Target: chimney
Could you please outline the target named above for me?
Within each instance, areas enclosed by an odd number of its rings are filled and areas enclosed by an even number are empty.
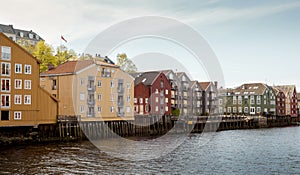
[[[214,84],[217,89],[218,86],[218,82],[216,81],[214,81]]]
[[[54,69],[54,65],[51,63],[49,63],[48,66],[48,71]]]

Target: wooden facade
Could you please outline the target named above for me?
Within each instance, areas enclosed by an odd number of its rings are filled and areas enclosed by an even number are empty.
[[[53,69],[41,74],[40,79],[41,86],[59,99],[59,115],[72,116],[80,116],[80,121],[103,121],[134,120],[133,111],[133,95],[134,97],[133,79],[130,75],[120,69],[118,66],[101,61],[84,60],[82,61],[69,61]]]
[[[0,126],[36,126],[40,124],[50,124],[56,122],[57,108],[57,99],[49,94],[49,93],[40,88],[39,81],[39,61],[31,55],[20,46],[0,32],[0,36],[1,68],[0,66],[1,72],[0,76],[1,82],[1,101]]]

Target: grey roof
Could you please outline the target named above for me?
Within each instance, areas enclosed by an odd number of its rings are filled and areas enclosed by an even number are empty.
[[[6,33],[15,34],[15,32],[12,25],[6,25],[0,24],[0,32]]]
[[[31,30],[30,31],[19,29],[14,29],[13,25],[8,25],[0,24],[0,32],[12,34],[14,34],[18,37],[16,38],[24,38],[26,39],[38,41],[43,40],[41,37]],[[33,37],[31,38],[30,39],[29,34],[33,34]],[[23,37],[21,37],[20,33],[22,32],[23,33]]]
[[[249,84],[244,84],[236,88],[235,88],[233,92],[236,93],[240,93],[240,95],[263,95],[266,89],[269,88],[268,86],[262,83],[247,83]]]
[[[158,77],[161,72],[157,71],[153,71],[151,72],[147,72],[141,73],[135,77],[135,81],[134,81],[135,83],[134,84],[136,85],[142,82],[144,85],[148,86],[152,85],[156,78]],[[132,74],[131,75],[134,77]]]

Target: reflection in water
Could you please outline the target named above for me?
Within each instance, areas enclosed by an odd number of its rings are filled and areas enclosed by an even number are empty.
[[[84,174],[153,174],[161,173],[166,174],[174,173],[181,174],[277,174],[300,174],[300,127],[289,127],[287,128],[262,129],[252,130],[239,130],[219,132],[215,134],[210,142],[203,146],[199,146],[200,135],[196,134],[186,139],[184,143],[169,154],[157,159],[142,161],[130,161],[115,158],[99,150],[89,142],[55,144],[27,146],[21,146],[10,148],[0,148],[0,174],[51,174],[55,173]],[[135,149],[134,145],[127,149]]]

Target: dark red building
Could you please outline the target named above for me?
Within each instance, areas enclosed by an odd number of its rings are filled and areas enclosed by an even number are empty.
[[[285,116],[286,114],[286,108],[285,104],[286,102],[286,98],[284,92],[278,88],[274,87],[273,88],[275,92],[276,98],[276,115],[279,116]]]
[[[132,75],[135,77],[134,100],[135,115],[171,115],[171,87],[170,83],[165,75],[162,72],[154,71],[152,72],[146,72],[134,74]]]

